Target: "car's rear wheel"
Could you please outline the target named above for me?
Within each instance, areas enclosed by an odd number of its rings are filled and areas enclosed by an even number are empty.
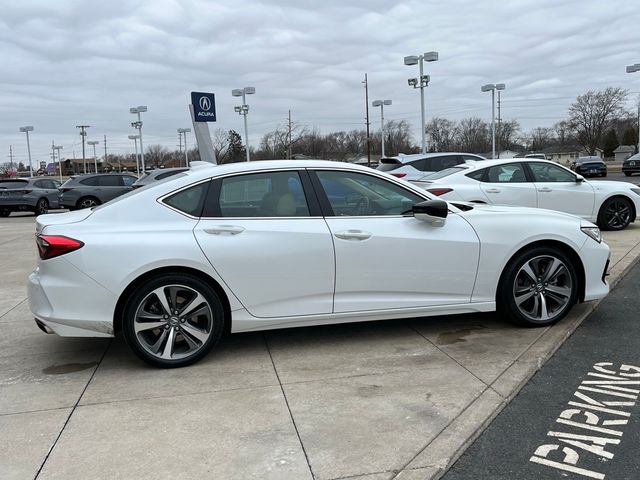
[[[48,213],[49,205],[48,201],[44,198],[42,198],[38,200],[34,209],[34,212],[36,216]]]
[[[7,217],[11,214],[11,210],[3,208],[4,209],[0,209],[0,217]]]
[[[128,344],[135,354],[149,364],[164,368],[182,367],[194,363],[206,355],[217,343],[222,335],[224,323],[224,309],[218,296],[212,288],[197,277],[186,274],[163,274],[139,286],[133,293],[124,309],[123,324],[123,333]]]
[[[627,227],[634,218],[634,208],[630,200],[624,197],[614,197],[605,201],[601,207],[598,215],[597,222],[598,226],[603,230],[621,230]]]
[[[554,247],[537,247],[519,254],[511,260],[504,272],[498,292],[498,310],[512,321],[525,326],[545,326],[553,324],[565,316],[576,302],[578,297],[578,283],[575,268],[570,259],[562,250]]]
[[[93,197],[84,197],[80,199],[79,199],[76,205],[77,209],[81,209],[94,207],[100,205],[100,204],[99,200]]]

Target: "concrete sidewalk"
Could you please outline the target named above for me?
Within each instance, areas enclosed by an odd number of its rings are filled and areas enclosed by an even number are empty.
[[[175,370],[155,370],[141,363],[128,351],[122,339],[66,339],[41,333],[36,327],[26,305],[25,277],[35,264],[34,217],[11,217],[0,220],[0,244],[6,253],[0,260],[0,383],[0,476],[4,479],[166,478],[259,479],[319,479],[406,480],[435,478],[443,472],[596,305],[580,305],[561,324],[545,329],[522,329],[496,319],[493,314],[440,317],[240,334],[226,338],[218,350],[193,367]],[[604,234],[612,250],[611,280],[614,284],[640,254],[640,223],[625,231]]]

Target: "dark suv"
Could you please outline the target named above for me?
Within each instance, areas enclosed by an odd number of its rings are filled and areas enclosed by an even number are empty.
[[[67,208],[71,210],[93,207],[109,201],[133,189],[132,185],[137,179],[134,175],[115,173],[109,173],[107,174],[89,174],[73,176],[59,188],[59,203],[61,208]]]
[[[640,173],[640,153],[634,155],[623,161],[622,171],[626,176],[630,176],[635,173]]]

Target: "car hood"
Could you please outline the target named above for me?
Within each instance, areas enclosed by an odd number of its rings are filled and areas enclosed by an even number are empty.
[[[84,209],[62,213],[39,215],[37,218],[36,225],[36,232],[39,233],[47,226],[52,225],[57,225],[81,222],[90,216],[93,212],[91,208]]]
[[[501,205],[493,205],[465,202],[452,201],[454,202],[448,202],[454,206],[460,205],[464,208],[457,207],[462,210],[460,214],[464,216],[485,215],[512,215],[523,216],[527,215],[540,216],[559,218],[563,218],[568,220],[581,222],[586,225],[590,223],[574,215],[558,211],[538,208]],[[471,209],[467,210],[468,207],[472,207]]]

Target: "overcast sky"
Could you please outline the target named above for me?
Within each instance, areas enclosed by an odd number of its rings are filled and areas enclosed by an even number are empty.
[[[418,66],[404,66],[402,57],[437,50],[441,60],[426,65],[432,81],[427,90],[427,118],[442,116],[454,119],[475,115],[490,120],[490,93],[480,93],[481,84],[504,82],[502,118],[519,120],[526,131],[537,126],[549,126],[565,117],[568,105],[582,92],[617,85],[631,90],[630,110],[640,89],[640,73],[626,75],[624,66],[640,62],[640,9],[637,0],[616,2],[595,0],[529,0],[489,1],[287,0],[267,2],[252,0],[83,0],[0,0],[0,48],[3,65],[0,76],[0,161],[8,160],[9,147],[12,143],[17,161],[27,161],[26,142],[18,127],[31,124],[33,161],[48,160],[52,140],[64,146],[63,157],[81,156],[80,138],[74,125],[90,124],[88,140],[101,140],[106,133],[109,151],[132,151],[129,106],[148,105],[148,112],[143,115],[145,144],[160,143],[174,149],[177,144],[176,127],[191,127],[187,106],[190,90],[215,92],[218,120],[209,127],[243,132],[242,118],[232,110],[238,99],[231,96],[231,89],[254,85],[257,94],[248,97],[250,143],[256,147],[262,134],[284,124],[290,108],[294,122],[325,132],[362,128],[364,124],[364,73],[368,72],[371,99],[393,99],[393,105],[385,109],[386,119],[407,119],[415,128],[415,142],[419,143],[419,91],[407,86],[407,78],[418,75]],[[372,128],[379,129],[379,109],[371,110]]]

